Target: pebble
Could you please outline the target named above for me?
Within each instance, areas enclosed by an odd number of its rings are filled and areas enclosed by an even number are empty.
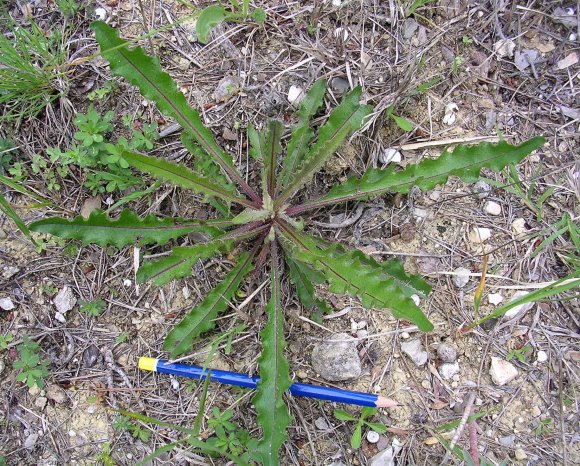
[[[452,281],[454,285],[458,288],[462,288],[467,285],[470,279],[471,270],[463,267],[459,267],[454,270],[454,274],[452,277]]]
[[[21,270],[17,267],[13,266],[4,266],[2,274],[3,278],[8,279],[9,279],[18,273]]]
[[[94,11],[94,13],[97,19],[101,21],[105,21],[107,17],[107,10],[103,8],[96,8]]]
[[[380,154],[379,155],[379,162],[383,164],[392,163],[399,163],[402,161],[402,157],[401,153],[397,150],[393,148],[387,148],[385,151]]]
[[[298,378],[304,380],[308,378],[308,376],[307,372],[303,370],[298,370],[296,374]]]
[[[542,363],[547,361],[548,359],[548,355],[545,351],[541,350],[539,351],[538,351],[536,356],[537,360],[538,363]]]
[[[501,386],[505,385],[510,382],[518,376],[518,371],[516,367],[512,364],[500,358],[496,357],[492,357],[491,366],[489,372],[493,382],[497,385]]]
[[[58,293],[54,299],[53,302],[58,312],[63,315],[70,310],[76,305],[77,300],[72,290],[69,286],[64,286]]]
[[[330,427],[328,423],[324,417],[318,417],[315,421],[315,426],[320,430],[328,430]]]
[[[363,329],[359,330],[356,333],[357,338],[362,339],[367,338],[369,334],[369,333],[367,330]]]
[[[421,382],[421,386],[426,389],[430,389],[431,388],[431,384],[428,380],[424,380]]]
[[[378,442],[380,438],[380,434],[372,430],[369,430],[366,436],[367,441],[370,443],[374,444]]]
[[[38,440],[39,436],[38,434],[30,434],[26,439],[24,443],[24,448],[28,449],[29,450],[33,449],[33,448]]]
[[[322,377],[329,381],[343,381],[357,378],[361,375],[362,369],[361,363],[357,349],[357,341],[346,333],[339,333],[316,345],[313,350],[311,360],[313,369]]]
[[[456,114],[454,113],[445,113],[445,114],[442,120],[442,123],[448,126],[449,126],[453,125],[456,120]]]
[[[2,374],[5,368],[5,363],[4,359],[0,357],[0,374]]]
[[[418,22],[413,18],[408,18],[404,21],[403,26],[403,28],[402,35],[404,39],[410,39],[415,33],[418,30],[419,26]]]
[[[443,363],[439,368],[439,373],[444,380],[448,380],[454,378],[454,376],[460,372],[460,368],[458,362],[453,362],[455,363]]]
[[[508,436],[500,437],[498,442],[504,446],[511,446],[513,443],[515,439],[515,435],[510,435]]]
[[[402,332],[401,334],[401,338],[404,339],[408,339],[410,338],[410,334],[407,332]]]
[[[190,299],[191,293],[188,287],[186,286],[182,288],[182,294],[185,300]]]
[[[524,460],[528,458],[527,455],[523,449],[519,448],[514,451],[516,460],[520,461]]]
[[[525,219],[521,218],[516,218],[512,223],[512,230],[518,237],[521,236],[525,235],[527,233],[527,229],[525,225]]]
[[[410,358],[417,366],[421,366],[427,363],[428,358],[428,354],[424,351],[421,339],[417,338],[401,344],[401,350],[410,357]]]
[[[15,306],[11,299],[9,298],[1,298],[0,301],[0,308],[5,311],[9,311],[15,308]]]
[[[488,295],[488,302],[493,305],[497,305],[503,301],[503,297],[501,294],[497,293],[492,293]]]
[[[341,77],[335,77],[331,79],[330,84],[331,89],[338,94],[343,94],[349,90],[350,86],[349,81]]]
[[[46,406],[48,399],[45,397],[42,396],[35,399],[34,404],[38,409],[42,411]]]
[[[509,310],[504,314],[504,318],[508,319],[508,320],[514,317],[521,312],[522,315],[534,306],[535,302],[527,302],[529,303],[524,303],[514,307]],[[515,292],[510,301],[514,301],[530,293],[526,291],[520,290]]]
[[[5,231],[1,228],[0,229],[0,240],[3,240],[7,238],[7,235]]]
[[[213,99],[219,102],[224,102],[230,99],[234,95],[238,93],[241,88],[241,78],[236,76],[226,76],[220,80],[215,90],[212,95]]]
[[[476,194],[477,194],[478,198],[482,199],[488,197],[492,189],[490,185],[484,181],[479,180],[475,183],[472,188],[472,192]]]
[[[437,350],[438,357],[445,363],[454,363],[457,359],[457,352],[453,346],[442,343],[438,345]]]
[[[66,393],[64,389],[57,385],[50,385],[47,387],[46,394],[47,398],[53,401],[58,404],[63,404],[67,401],[67,397]]]
[[[498,216],[502,213],[501,205],[493,201],[488,201],[484,204],[483,211],[486,213],[491,215]]]
[[[129,279],[124,279],[123,282],[124,287],[128,288],[132,286],[132,281]]]
[[[531,412],[534,417],[538,417],[541,416],[542,412],[540,408],[538,406],[534,406]]]
[[[302,89],[302,88],[299,87],[294,85],[291,85],[288,91],[287,99],[289,103],[295,106],[298,106],[300,102],[304,97],[304,93]]]
[[[470,229],[468,236],[469,241],[473,244],[478,244],[484,242],[491,237],[491,229],[487,228],[474,227]]]

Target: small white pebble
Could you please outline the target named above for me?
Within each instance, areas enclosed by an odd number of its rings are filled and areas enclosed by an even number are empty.
[[[538,351],[537,355],[536,355],[538,363],[542,363],[547,361],[548,359],[548,355],[545,351],[541,350],[539,351]]]
[[[454,270],[454,274],[452,277],[452,281],[454,285],[458,288],[463,288],[469,282],[470,278],[471,271],[464,267],[459,267]]]
[[[171,378],[171,384],[173,389],[177,391],[178,390],[179,390],[180,385],[178,380],[174,378]]]
[[[105,20],[107,16],[107,10],[103,8],[97,8],[94,10],[95,16],[96,16],[98,20],[102,21],[106,21]]]
[[[491,237],[491,231],[489,228],[485,228],[473,227],[470,231],[468,237],[469,241],[474,244],[478,243],[482,243]]]
[[[127,453],[126,455],[127,459],[131,459],[129,460],[133,459],[133,455],[131,453]]]
[[[449,126],[453,125],[456,120],[456,116],[455,113],[446,113],[443,118],[442,121],[442,123],[448,126]]]
[[[517,236],[521,236],[527,233],[527,229],[525,225],[525,219],[521,218],[516,218],[512,223],[512,230]]]
[[[300,102],[304,96],[304,94],[302,88],[298,87],[299,86],[291,85],[289,89],[287,98],[290,104],[295,105],[297,106]]]
[[[451,387],[453,388],[457,388],[459,384],[457,383],[459,382],[454,381],[451,383]]]
[[[123,284],[126,287],[131,287],[132,283],[133,282],[129,279],[124,279]]]
[[[478,406],[482,406],[483,402],[484,401],[480,398],[476,398],[475,401],[475,405]]]
[[[447,104],[445,109],[445,113],[450,113],[459,111],[458,110],[458,105],[452,102]]]
[[[497,203],[493,201],[487,201],[484,205],[483,209],[485,213],[496,216],[500,215],[502,211],[501,206]]]
[[[357,322],[357,329],[362,329],[366,327],[367,326],[367,322],[364,320],[360,320],[362,321]]]
[[[71,430],[68,433],[69,437],[74,437],[78,434],[75,431]]]
[[[372,430],[370,430],[367,434],[366,438],[369,443],[376,443],[379,441],[380,435],[376,432]]]
[[[342,1],[340,0],[332,0],[332,6],[335,7],[340,7],[342,3]]]
[[[489,303],[493,305],[497,305],[503,301],[503,297],[501,294],[497,293],[492,293],[488,295],[488,299]]]
[[[9,311],[15,308],[14,304],[10,298],[1,298],[0,301],[0,308],[5,311]]]
[[[400,163],[402,159],[402,157],[401,153],[397,150],[393,148],[387,148],[384,152],[379,155],[379,161],[384,164],[391,163]]]
[[[182,288],[182,292],[184,299],[189,299],[191,295],[191,293],[188,287],[186,286]]]
[[[410,338],[410,334],[407,332],[402,332],[401,334],[401,338],[404,339],[408,339]]]
[[[142,100],[141,104],[143,107],[147,107],[149,106],[149,102],[148,101],[144,99],[145,100]]]
[[[59,312],[56,312],[55,315],[55,319],[60,322],[62,323],[66,323],[66,320],[63,314]]]
[[[482,18],[484,14],[483,11],[478,11],[477,14],[478,18]]]
[[[414,302],[416,306],[419,306],[420,302],[420,298],[417,294],[413,294],[411,297],[411,298]]]
[[[575,33],[571,33],[569,36],[569,41],[574,42],[577,40],[577,34]]]

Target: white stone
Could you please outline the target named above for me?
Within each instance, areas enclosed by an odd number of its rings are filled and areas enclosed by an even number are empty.
[[[443,118],[442,121],[442,123],[448,126],[449,126],[453,125],[456,120],[456,116],[455,113],[446,113]]]
[[[5,311],[9,311],[15,308],[15,306],[11,299],[9,298],[1,298],[0,301],[0,308]]]
[[[379,159],[380,163],[384,164],[391,163],[399,163],[402,161],[402,157],[401,153],[397,150],[393,148],[387,148],[384,152],[379,155]]]
[[[476,194],[478,198],[482,199],[488,197],[492,189],[490,185],[484,181],[482,180],[478,180],[472,187],[472,191]]]
[[[411,360],[418,366],[421,366],[427,363],[428,358],[428,354],[424,351],[422,343],[420,337],[401,344],[401,351],[408,355]]]
[[[536,356],[537,360],[538,363],[542,363],[547,361],[548,359],[548,355],[545,351],[541,350],[539,351],[538,351]]]
[[[39,436],[38,434],[30,434],[26,439],[24,443],[24,448],[29,450],[33,449],[33,448],[38,440]]]
[[[490,215],[498,216],[501,214],[502,210],[500,204],[497,203],[493,201],[487,201],[484,205],[483,209],[485,213],[489,214]]]
[[[503,297],[501,294],[497,293],[490,293],[488,296],[488,302],[493,305],[497,305],[502,302],[504,298]]]
[[[491,237],[491,230],[488,228],[473,227],[470,230],[468,237],[469,241],[473,244],[483,243],[484,242]]]
[[[516,218],[512,223],[512,230],[516,235],[517,236],[521,236],[526,234],[527,233],[527,229],[525,225],[525,219],[521,218]]]
[[[342,3],[342,1],[340,0],[332,0],[332,6],[335,7],[340,7]]]
[[[510,39],[505,38],[497,41],[494,45],[494,50],[499,58],[508,57],[513,57],[514,52],[516,45],[514,41]]]
[[[56,312],[55,315],[55,319],[60,322],[62,323],[66,323],[66,319],[62,313],[58,312]]]
[[[515,450],[515,454],[516,460],[520,461],[524,460],[528,458],[527,455],[523,449],[519,448]]]
[[[123,284],[127,288],[132,286],[132,281],[129,279],[124,279]]]
[[[515,317],[518,313],[522,312],[522,315],[534,306],[535,303],[531,302],[518,305],[509,310],[504,314],[504,318],[509,319]],[[510,301],[514,301],[527,295],[529,292],[521,290],[515,292]]]
[[[324,417],[318,417],[315,421],[315,426],[320,430],[327,430],[331,428],[331,427],[328,423]]]
[[[401,338],[404,339],[408,339],[410,338],[410,334],[407,332],[402,332],[401,334]]]
[[[577,34],[575,33],[571,33],[569,36],[569,41],[574,42],[577,40]]]
[[[496,357],[492,357],[491,366],[489,372],[493,382],[497,385],[501,386],[505,385],[510,382],[518,376],[518,371],[516,367],[512,364],[500,358]]]
[[[380,435],[376,432],[372,430],[368,431],[368,432],[366,437],[368,442],[373,444],[378,442],[380,438]]]
[[[446,363],[442,364],[439,368],[439,373],[444,380],[449,380],[451,379],[460,372],[460,368],[458,362],[453,362],[455,363]]]
[[[59,292],[54,299],[53,302],[58,312],[64,315],[67,312],[73,308],[76,304],[77,300],[71,288],[65,285]]]
[[[188,287],[186,286],[182,288],[182,294],[185,300],[190,299],[191,293]]]
[[[534,406],[532,409],[531,414],[532,412],[532,416],[537,417],[541,416],[542,412],[540,408],[538,406]]]
[[[452,281],[454,285],[458,288],[463,288],[469,281],[471,272],[468,268],[460,267],[456,268],[452,277]]]
[[[103,21],[107,18],[107,10],[103,8],[97,8],[94,10],[95,16],[96,16],[98,20]]]
[[[289,89],[287,98],[290,104],[297,106],[304,97],[304,93],[302,89],[302,88],[299,87],[294,85],[291,85]]]

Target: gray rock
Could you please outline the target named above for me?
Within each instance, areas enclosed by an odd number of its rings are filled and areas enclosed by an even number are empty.
[[[7,235],[5,231],[1,228],[0,229],[0,240],[3,240],[7,238]]]
[[[67,396],[65,390],[57,385],[50,385],[47,387],[46,394],[47,398],[53,401],[58,404],[64,404],[67,400]]]
[[[504,446],[511,446],[513,443],[515,439],[515,435],[512,434],[512,435],[501,437],[499,439],[499,443],[503,445]]]
[[[59,292],[54,299],[53,302],[58,312],[63,315],[70,310],[76,305],[77,299],[74,294],[72,290],[69,286],[64,286]]]
[[[341,381],[353,379],[360,376],[362,370],[361,363],[356,346],[356,340],[345,333],[341,333],[332,336],[314,347],[311,360],[314,370],[323,378],[330,381]]]
[[[34,404],[38,409],[42,411],[46,406],[48,399],[45,397],[41,396],[37,398],[36,398],[34,402]]]
[[[33,449],[35,445],[38,440],[39,436],[38,434],[31,434],[25,439],[24,444],[24,448],[25,448],[29,450]]]
[[[82,359],[85,367],[92,367],[96,362],[100,355],[100,351],[99,350],[95,345],[90,345],[92,346],[87,347],[83,353],[82,355]]]
[[[4,359],[0,357],[0,373],[1,375],[5,368],[5,363]]]
[[[437,346],[437,354],[441,361],[445,363],[454,363],[457,359],[457,352],[453,346],[446,344],[442,343]]]
[[[349,81],[341,77],[333,77],[330,82],[330,86],[333,91],[338,94],[343,94],[349,90],[350,86]]]
[[[482,199],[488,197],[492,189],[490,185],[484,181],[479,180],[475,183],[472,188],[473,193],[477,194],[480,199]]]
[[[463,267],[459,267],[454,270],[454,274],[452,277],[452,281],[454,285],[458,288],[463,288],[469,282],[470,276],[471,271]]]
[[[4,266],[2,274],[3,278],[8,279],[12,277],[20,271],[21,270],[17,267],[13,266]]]
[[[446,363],[442,364],[439,368],[439,373],[444,380],[448,380],[460,372],[460,368],[458,362],[453,362],[455,363]]]
[[[427,362],[428,358],[428,354],[424,351],[421,339],[414,339],[407,342],[401,343],[401,350],[410,357],[411,360],[418,366],[422,366]]]
[[[410,39],[415,33],[418,29],[419,25],[417,21],[413,18],[408,18],[404,21],[403,26],[403,30],[402,34],[404,39]]]
[[[0,298],[0,309],[4,310],[5,311],[9,311],[15,308],[13,301],[9,298]]]
[[[234,95],[238,93],[241,89],[242,82],[240,77],[235,76],[226,76],[220,80],[212,96],[214,100],[220,102],[224,102]]]
[[[315,426],[320,430],[326,430],[330,429],[330,427],[328,423],[324,417],[318,417],[315,421]]]

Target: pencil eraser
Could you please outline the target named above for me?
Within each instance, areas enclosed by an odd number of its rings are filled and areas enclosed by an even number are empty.
[[[140,357],[138,363],[138,367],[143,370],[150,371],[156,371],[157,367],[158,360],[154,358],[146,357]]]

